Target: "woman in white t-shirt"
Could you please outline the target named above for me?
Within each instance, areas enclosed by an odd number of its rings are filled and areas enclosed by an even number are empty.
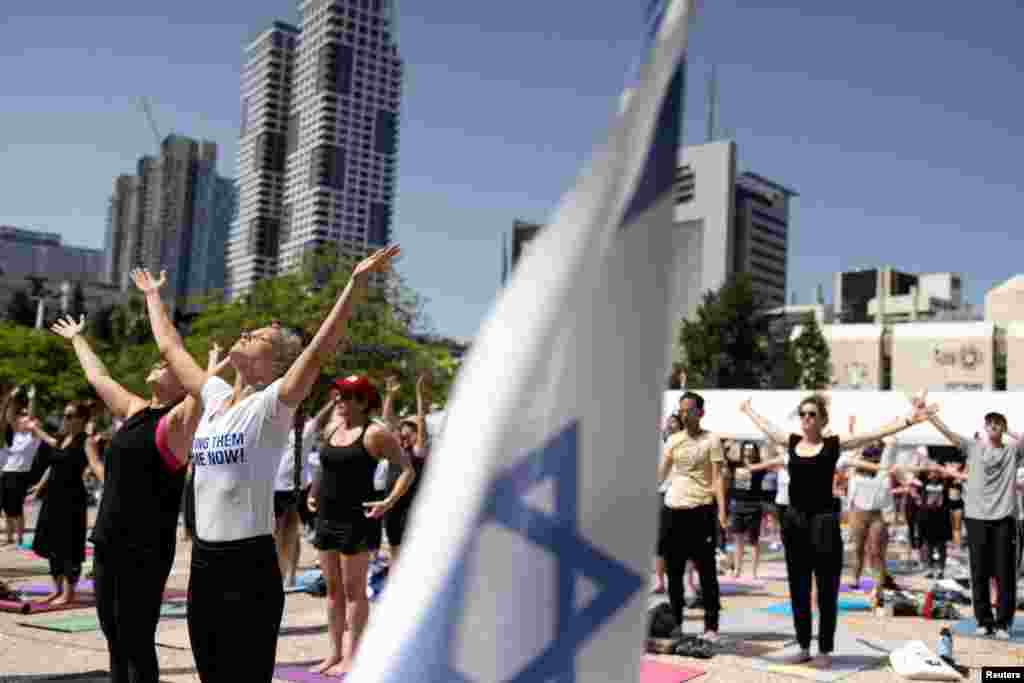
[[[3,426],[0,446],[4,451],[0,471],[0,506],[5,517],[7,544],[22,544],[25,530],[24,513],[24,501],[29,488],[32,466],[41,442],[38,426],[33,416],[35,392],[34,387],[29,390],[27,400],[14,388],[3,407]]]
[[[234,386],[207,374],[187,351],[158,293],[167,274],[155,280],[145,269],[131,272],[136,285],[145,295],[151,325],[158,348],[188,393],[202,400],[203,413],[193,441],[192,455],[195,493],[195,531],[189,587],[188,627],[198,675],[203,683],[245,681],[249,683],[271,683],[284,602],[282,580],[273,538],[273,486],[278,462],[292,427],[295,408],[307,397],[320,374],[322,363],[336,351],[358,298],[364,293],[371,273],[384,271],[399,252],[397,245],[377,251],[356,266],[350,280],[310,344],[303,350],[300,335],[277,324],[246,333],[229,350],[228,358],[237,375]],[[391,497],[366,507],[368,516],[380,517],[395,503]],[[388,455],[400,461],[402,454],[396,443]]]
[[[317,443],[321,429],[331,412],[336,401],[332,399],[324,404],[316,416],[305,420],[303,426],[294,426],[283,449],[274,483],[274,517],[275,521],[274,536],[282,575],[287,586],[294,585],[300,554],[300,495],[310,468],[309,457]],[[297,468],[296,455],[298,450],[300,464]],[[296,448],[296,436],[300,440]]]

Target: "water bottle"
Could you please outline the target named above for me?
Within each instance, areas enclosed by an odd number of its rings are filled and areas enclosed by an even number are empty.
[[[939,657],[951,665],[954,660],[953,655],[953,646],[952,633],[949,628],[943,628],[940,632],[940,639],[937,650],[937,653]]]

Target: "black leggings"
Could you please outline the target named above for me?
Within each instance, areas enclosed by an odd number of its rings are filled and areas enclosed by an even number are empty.
[[[199,678],[204,683],[244,681],[248,683],[271,683],[275,664],[277,640],[284,607],[282,581],[273,536],[268,535],[235,541],[211,543],[194,537],[188,600],[188,629]]]
[[[68,580],[73,589],[78,582],[81,575],[81,564],[73,560],[56,557],[52,557],[48,559],[50,574],[55,582],[59,582],[63,577]]]
[[[664,547],[669,599],[677,623],[682,626],[685,601],[684,574],[687,561],[691,560],[695,563],[699,576],[703,603],[705,631],[718,631],[719,621],[719,587],[715,559],[715,530],[719,527],[714,505],[707,505],[689,509],[667,509],[663,517]]]
[[[155,637],[165,585],[173,563],[174,549],[162,552],[109,547],[96,542],[94,559],[95,589],[98,617],[109,647],[111,683],[158,683],[159,671],[155,647]]]
[[[835,634],[837,626],[838,598],[843,557],[843,542],[841,537],[839,512],[806,513],[789,506],[783,518],[782,531],[792,611],[797,640],[802,649],[809,650],[812,636],[812,616],[810,596],[812,579],[816,581],[819,618],[818,650],[825,655],[833,651]]]

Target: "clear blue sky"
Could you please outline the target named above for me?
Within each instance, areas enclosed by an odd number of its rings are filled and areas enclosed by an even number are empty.
[[[1023,270],[1021,224],[1024,146],[1024,42],[1019,39],[1024,13],[1016,0],[987,0],[981,3],[792,1],[785,9],[750,0],[705,0],[691,42],[686,142],[702,141],[706,75],[712,62],[719,66],[722,127],[735,132],[742,170],[752,170],[799,190],[791,234],[790,288],[806,304],[816,283],[830,284],[833,271],[882,263],[913,271],[960,270],[975,303],[992,286]],[[404,1],[399,6],[400,51],[407,62],[395,232],[406,253],[400,267],[412,286],[430,298],[429,311],[439,332],[472,337],[493,300],[500,277],[500,236],[517,217],[544,221],[570,185],[594,144],[603,138],[622,85],[639,48],[646,1],[522,0],[516,2]],[[36,2],[8,0],[0,38],[0,222],[62,233],[68,243],[101,247],[107,201],[115,175],[132,171],[139,155],[153,152],[156,144],[134,98],[149,95],[161,131],[213,139],[221,145],[221,172],[234,177],[239,117],[239,77],[243,45],[274,19],[297,22],[297,3],[289,0],[139,2],[114,0]]]

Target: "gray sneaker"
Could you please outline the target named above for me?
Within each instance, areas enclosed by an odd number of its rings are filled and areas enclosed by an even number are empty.
[[[1011,635],[1009,630],[1002,628],[994,630],[994,638],[1001,640],[1011,640]]]
[[[994,628],[987,626],[978,626],[975,630],[975,635],[980,637],[983,636],[992,636],[994,633]]]

